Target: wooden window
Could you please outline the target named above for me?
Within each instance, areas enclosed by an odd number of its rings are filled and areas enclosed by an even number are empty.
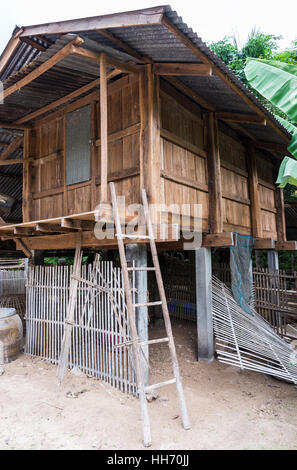
[[[69,113],[66,116],[66,184],[69,185],[90,180],[90,163],[91,153],[90,146],[91,140],[90,129],[91,109],[89,105]]]

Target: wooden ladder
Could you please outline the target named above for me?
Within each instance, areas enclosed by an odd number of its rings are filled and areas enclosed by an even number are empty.
[[[131,340],[125,344],[132,347],[137,385],[140,404],[142,425],[143,442],[146,447],[151,446],[151,436],[146,394],[158,388],[171,384],[176,383],[179,402],[184,429],[190,429],[189,421],[182,383],[177,357],[164,287],[159,263],[152,223],[150,216],[146,192],[143,188],[141,193],[145,219],[147,235],[141,236],[135,235],[123,234],[119,213],[114,183],[110,182],[110,187],[115,225],[124,283],[124,287],[130,330]],[[168,344],[173,368],[174,378],[167,381],[147,386],[144,385],[143,374],[141,363],[141,349],[142,345],[149,345],[163,342]],[[135,308],[143,306],[156,306],[161,305],[167,336],[166,338],[145,341],[141,341],[138,335],[135,320]],[[160,301],[141,304],[133,304],[129,274],[132,271],[154,271],[155,273],[160,297]],[[128,267],[127,262],[124,245],[124,238],[133,239],[142,239],[149,240],[152,258],[154,267]]]

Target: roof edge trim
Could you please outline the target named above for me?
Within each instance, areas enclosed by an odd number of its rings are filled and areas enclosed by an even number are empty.
[[[15,51],[18,46],[20,42],[20,36],[24,29],[20,28],[19,29],[16,33],[12,35],[11,39],[10,39],[0,57],[0,73],[2,72],[8,63],[10,58]]]
[[[62,34],[72,32],[77,32],[98,29],[108,29],[122,27],[145,26],[145,25],[160,24],[167,7],[165,5],[156,7],[119,13],[110,14],[79,19],[48,23],[23,27],[21,37],[49,34]]]

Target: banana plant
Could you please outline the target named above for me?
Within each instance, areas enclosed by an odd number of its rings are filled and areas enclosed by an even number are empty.
[[[287,130],[292,134],[292,138],[288,148],[291,155],[297,159],[297,65],[285,63],[273,60],[257,59],[248,59],[245,69],[245,73],[250,85],[282,112],[286,118],[276,117]],[[281,188],[285,187],[288,183],[297,186],[297,161],[287,156],[284,159],[280,167],[277,183]]]

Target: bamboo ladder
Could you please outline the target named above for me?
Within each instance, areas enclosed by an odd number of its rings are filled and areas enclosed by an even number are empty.
[[[146,227],[148,234],[143,236],[123,234],[120,220],[119,211],[114,183],[110,182],[110,187],[115,224],[122,271],[123,275],[124,286],[131,337],[131,341],[127,342],[125,346],[131,346],[133,353],[136,378],[140,403],[142,426],[143,442],[145,447],[151,446],[151,437],[150,424],[146,397],[146,393],[166,385],[176,383],[179,402],[184,429],[190,429],[189,421],[182,383],[172,331],[165,292],[158,257],[152,223],[150,217],[146,191],[142,189],[142,198]],[[173,368],[174,378],[167,381],[147,386],[144,385],[143,374],[141,363],[141,359],[142,345],[149,345],[163,342],[168,344]],[[138,335],[135,320],[135,308],[145,306],[150,307],[150,306],[162,305],[162,310],[167,337],[159,339],[146,341],[141,341]],[[160,301],[141,304],[133,304],[129,275],[130,271],[155,271],[157,284],[160,297]],[[144,239],[149,240],[153,263],[153,267],[128,267],[124,245],[124,238],[137,239]]]

